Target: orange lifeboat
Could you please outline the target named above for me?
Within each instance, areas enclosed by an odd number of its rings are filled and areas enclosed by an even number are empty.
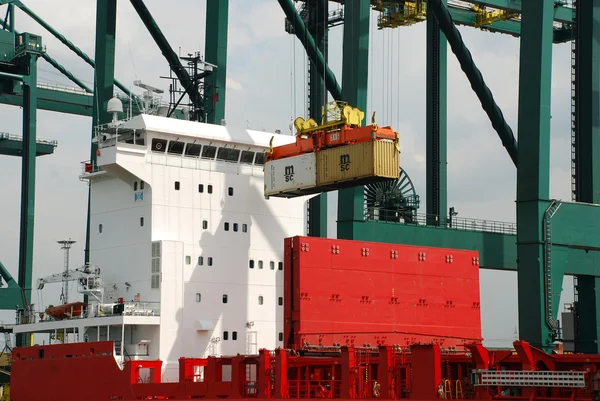
[[[80,317],[83,313],[85,309],[86,304],[82,302],[74,302],[56,306],[50,306],[45,310],[46,314],[56,320],[62,320],[71,318],[76,317]]]

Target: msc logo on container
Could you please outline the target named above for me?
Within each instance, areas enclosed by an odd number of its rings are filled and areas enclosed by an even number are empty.
[[[284,174],[285,182],[289,182],[293,180],[294,176],[294,167],[293,165],[291,166],[285,166],[284,170]]]
[[[348,171],[350,168],[351,161],[350,156],[349,154],[343,154],[341,155],[340,156],[340,161],[339,166],[340,164],[340,171]]]

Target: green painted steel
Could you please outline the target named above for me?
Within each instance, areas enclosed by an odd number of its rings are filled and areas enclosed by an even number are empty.
[[[70,92],[44,88],[38,88],[37,109],[86,116],[92,116],[93,96],[87,94]],[[11,94],[0,94],[0,104],[5,104],[23,107],[23,95],[21,90],[19,93]]]
[[[522,3],[527,1],[525,0],[466,0],[470,3],[491,7],[509,11],[522,12]],[[572,8],[565,6],[565,2],[561,0],[556,0],[549,6],[554,7],[554,13],[553,17],[554,21],[569,24],[574,22],[573,19]]]
[[[4,140],[0,137],[0,155],[15,156],[19,157],[23,156],[23,141],[19,140],[14,140],[8,139]],[[48,155],[54,153],[55,146],[50,144],[41,143],[37,143],[36,150],[36,156],[41,156]]]
[[[427,72],[426,125],[426,215],[431,216],[437,216],[437,221],[430,221],[429,224],[436,225],[445,222],[447,214],[447,45],[446,38],[440,30],[438,22],[435,18],[428,18],[426,39],[427,55],[426,68]],[[441,0],[444,5],[447,1]]]
[[[316,1],[307,3],[306,6],[308,13],[308,30],[313,37],[319,50],[323,54],[326,64],[328,61],[328,23],[329,9],[327,0],[318,0]],[[320,75],[314,63],[310,62],[308,70],[308,86],[309,90],[308,99],[309,106],[308,111],[308,117],[314,118],[317,122],[321,120],[323,107],[326,105],[328,96],[325,87],[324,77]]]
[[[165,58],[169,64],[170,68],[180,81],[182,86],[186,89],[189,97],[194,105],[202,104],[199,92],[192,89],[194,81],[190,77],[187,71],[183,66],[179,58],[172,48],[156,22],[142,0],[129,0],[136,11]],[[192,112],[195,113],[194,109]]]
[[[212,84],[205,89],[204,110],[212,110],[212,113],[208,113],[206,122],[214,124],[220,124],[221,120],[225,118],[226,96],[227,39],[228,35],[228,22],[229,0],[207,0],[206,10],[206,32],[205,55],[205,61],[217,66],[216,70],[209,76],[205,80]]]
[[[108,101],[112,98],[113,94],[115,62],[116,27],[117,5],[117,0],[97,0],[97,6],[95,46],[95,57],[96,61],[94,86],[95,90],[93,102],[92,125],[92,131],[91,135],[92,139],[94,135],[94,128],[98,125],[110,122],[113,119],[107,110]],[[89,263],[90,231],[90,190],[88,190],[88,200],[86,230],[85,263]],[[91,142],[90,157],[91,164],[96,165],[96,160],[97,144]]]
[[[327,192],[313,197],[308,202],[308,236],[327,238]]]
[[[278,0],[279,3],[287,18],[294,27],[295,34],[304,47],[310,60],[316,65],[317,71],[320,76],[325,76],[325,83],[328,91],[336,101],[343,98],[341,89],[334,74],[327,65],[323,55],[319,50],[314,39],[307,29],[304,23],[297,12],[292,0]],[[354,2],[346,5],[345,8],[353,7]]]
[[[31,302],[33,257],[34,231],[35,199],[36,159],[37,142],[36,137],[37,107],[37,54],[27,53],[19,60],[24,70],[29,74],[24,78],[23,87],[23,143],[21,197],[20,237],[18,284],[22,291],[23,298],[20,306],[27,309]],[[17,336],[16,340],[17,346],[27,345],[27,339],[23,336]]]
[[[13,2],[24,12],[43,27],[61,42],[90,65],[95,68],[96,64],[94,60],[89,57],[86,53],[76,46],[63,35],[57,31],[51,26],[21,2],[17,0]],[[128,96],[132,96],[134,99],[138,97],[131,92],[127,87],[118,81],[114,80],[115,85],[124,92]]]
[[[5,310],[14,310],[16,305],[20,305],[22,302],[22,290],[12,276],[4,266],[0,261],[0,275],[7,286],[0,291],[0,309]]]
[[[445,35],[450,45],[471,85],[472,88],[479,99],[494,128],[497,132],[501,140],[503,145],[507,150],[514,164],[517,165],[517,142],[510,127],[504,118],[502,111],[496,103],[490,90],[487,86],[480,71],[475,64],[470,52],[464,43],[459,31],[453,23],[449,13],[441,0],[430,0],[428,3],[429,10],[434,14],[439,23],[439,27]]]
[[[547,255],[545,244],[547,223],[551,221],[552,207],[548,209],[550,160],[550,114],[552,51],[553,5],[545,0],[529,0],[523,4],[519,83],[519,160],[517,172],[517,245],[518,269],[519,323],[521,339],[528,341],[534,346],[550,351],[555,331],[555,321],[546,313],[548,308],[546,295],[548,291],[554,292],[557,288],[545,289],[547,281],[545,274]],[[552,272],[550,276],[555,288],[558,282],[562,282],[561,263],[552,258]],[[554,297],[550,296],[548,301],[554,301]],[[555,320],[557,311],[552,312]],[[558,230],[550,230],[558,234]]]
[[[577,327],[577,333],[575,346],[577,352],[596,354],[600,352],[600,345],[598,341],[598,333],[600,333],[600,318],[598,305],[600,305],[600,277],[588,276],[578,276],[577,281],[577,287],[578,299],[576,305]],[[595,264],[600,264],[600,258]]]
[[[368,77],[370,5],[368,0],[357,0],[352,2],[347,2],[344,7],[344,28],[342,77],[342,100],[359,109],[367,112]],[[354,239],[357,234],[354,230],[353,221],[364,219],[364,186],[360,186],[352,188],[340,190],[338,194],[338,214],[337,237],[343,239]]]

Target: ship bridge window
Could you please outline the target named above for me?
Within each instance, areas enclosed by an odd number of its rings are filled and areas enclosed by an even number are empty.
[[[202,228],[204,229],[208,229],[208,222],[207,220],[203,220],[202,224]]]
[[[256,165],[264,165],[265,161],[265,158],[264,153],[256,153],[255,164]]]
[[[217,156],[217,160],[227,161],[228,162],[238,162],[240,153],[240,149],[223,148],[219,148]]]
[[[280,332],[279,331],[278,336],[279,341],[283,341],[283,334],[284,333]]]
[[[247,231],[247,224],[242,224],[242,232],[246,233]]]
[[[164,153],[167,146],[167,140],[155,138],[152,139],[152,144],[151,149],[152,151],[157,152]]]
[[[283,297],[278,297],[278,305],[281,306],[283,305]]]
[[[144,181],[140,181],[140,190],[143,190],[144,188]]]
[[[204,191],[204,186],[203,184],[199,184],[198,189],[199,193],[203,193]]]
[[[210,194],[214,193],[213,192],[213,186],[209,184],[207,188],[207,192]]]
[[[216,154],[216,147],[214,146],[204,146],[202,150],[202,158],[207,159],[214,159]]]
[[[245,164],[249,164],[251,165],[253,163],[255,152],[249,151],[243,151],[242,150],[241,155],[240,163]]]
[[[185,143],[180,141],[171,141],[169,142],[168,153],[171,154],[175,154],[180,155],[182,154],[184,149]]]
[[[136,180],[133,185],[134,192],[135,190],[136,192],[138,187],[138,183]]]
[[[229,231],[229,222],[225,222],[224,225],[224,229],[225,231]]]
[[[275,269],[275,263],[274,261],[270,261],[270,269],[273,270]]]
[[[258,267],[259,269],[263,269],[263,262],[264,261],[260,260],[258,262]]]
[[[190,144],[188,143],[185,149],[185,155],[188,156],[194,157],[198,157],[200,156],[201,146],[200,144]]]
[[[234,223],[233,226],[233,231],[236,232],[238,231],[238,223]]]

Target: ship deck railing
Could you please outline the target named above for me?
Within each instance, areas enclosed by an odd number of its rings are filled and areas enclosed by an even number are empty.
[[[385,223],[427,227],[465,231],[495,233],[499,234],[516,235],[517,229],[516,223],[491,220],[465,218],[456,216],[450,217],[427,214],[416,214],[404,209],[390,209],[369,207],[365,209],[364,219],[367,221],[377,221]]]

